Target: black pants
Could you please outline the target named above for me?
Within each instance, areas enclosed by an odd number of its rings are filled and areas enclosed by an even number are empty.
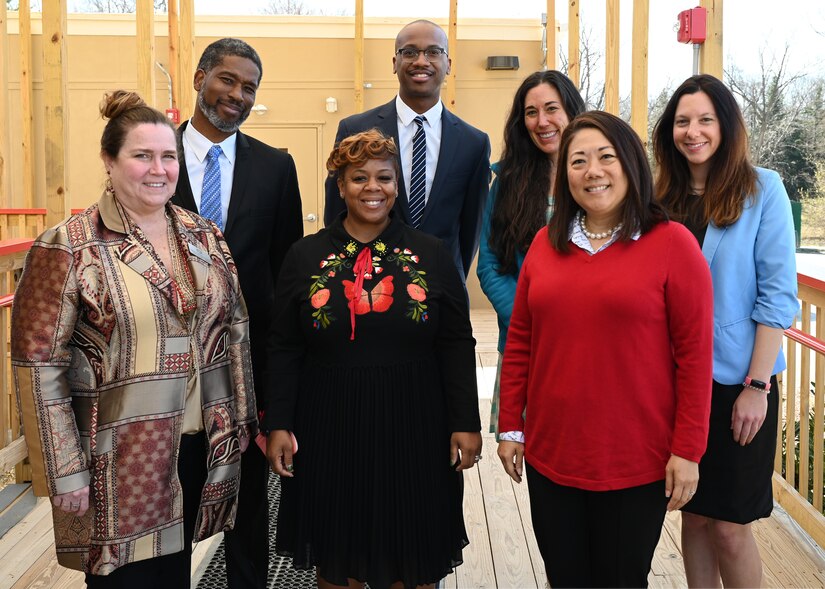
[[[206,436],[204,431],[197,434],[182,436],[179,453],[178,474],[183,493],[184,527],[184,550],[180,552],[130,563],[118,568],[110,574],[105,576],[86,574],[86,581],[88,589],[185,589],[190,587],[192,543],[202,490],[207,477],[206,460]]]
[[[229,589],[265,589],[267,584],[269,549],[268,525],[269,515],[267,489],[269,466],[265,456],[255,442],[251,441],[241,458],[241,481],[234,530],[224,533],[226,569]]]
[[[647,580],[653,555],[660,536],[668,500],[665,496],[664,480],[645,485],[614,491],[588,491],[556,484],[527,464],[527,477],[534,531],[544,562],[549,583],[553,588],[570,587],[647,587]]]

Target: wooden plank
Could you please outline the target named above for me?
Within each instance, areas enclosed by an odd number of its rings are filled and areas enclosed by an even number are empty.
[[[721,80],[723,76],[723,0],[701,0],[699,4],[707,9],[707,37],[700,50],[700,72],[710,74]]]
[[[0,7],[0,207],[14,206],[11,191],[11,176],[9,163],[10,147],[8,124],[9,118],[9,91],[8,78],[10,49],[7,28],[8,23],[6,2],[1,2]]]
[[[23,460],[27,457],[27,450],[25,442],[25,438],[22,436],[14,440],[6,447],[0,450],[0,472],[6,472],[11,468]]]
[[[558,52],[557,41],[557,32],[559,27],[556,18],[556,10],[555,6],[556,0],[547,0],[546,5],[546,25],[547,69],[557,69],[557,56]]]
[[[179,108],[181,85],[178,57],[178,49],[180,41],[180,32],[178,6],[178,0],[167,0],[168,26],[168,58],[167,71],[169,72],[172,82],[172,108]]]
[[[776,518],[771,517],[754,523],[752,529],[759,546],[763,567],[764,575],[763,584],[768,587],[825,587],[825,571],[816,571],[816,567],[812,565],[811,554],[806,551],[802,545],[789,536],[787,531]]]
[[[620,0],[606,0],[606,48],[605,57],[606,61],[605,74],[605,111],[619,116],[619,64],[620,42]]]
[[[649,0],[634,0],[633,5],[632,58],[631,79],[631,125],[642,140],[643,144],[647,147],[648,137],[648,40],[649,16]]]
[[[681,548],[681,514],[677,512],[671,512],[666,515],[661,536],[654,553],[649,580],[653,580],[662,586],[675,587],[673,586],[687,587]]]
[[[18,19],[19,23],[20,68],[21,134],[22,167],[21,171],[22,179],[22,205],[29,208],[34,206],[35,175],[34,167],[33,90],[32,63],[32,39],[30,5],[27,1],[21,1],[19,5]]]
[[[66,139],[64,122],[68,119],[68,105],[66,89],[66,51],[65,47],[66,23],[66,0],[44,0],[42,10],[43,67],[45,151],[46,207],[47,211],[46,224],[50,226],[55,225],[66,217],[67,208],[66,153]]]
[[[23,551],[27,541],[31,537],[40,536],[45,533],[51,534],[53,524],[52,519],[51,504],[49,498],[38,498],[36,506],[23,520],[0,539],[0,586],[8,586],[3,583],[9,562],[13,559],[14,555]]]
[[[448,45],[449,55],[452,61],[450,71],[446,77],[445,99],[444,102],[450,110],[454,110],[456,103],[456,70],[458,62],[457,37],[457,0],[450,0],[449,10],[448,35]]]
[[[579,36],[580,32],[579,15],[579,4],[578,0],[569,0],[568,5],[568,68],[567,75],[578,89],[580,83],[580,57]]]
[[[84,589],[86,586],[84,573],[75,570],[59,567],[63,574],[56,578],[52,589]]]
[[[825,358],[820,354],[816,354],[815,362],[814,423],[814,460],[813,479],[814,483],[813,504],[816,511],[823,513],[823,495],[819,490],[823,488],[823,454],[825,443]],[[817,337],[821,339],[825,338],[825,321],[819,320],[816,324]],[[816,308],[817,317],[822,317],[823,307]]]
[[[825,547],[825,516],[816,510],[804,499],[795,490],[788,482],[775,472],[772,478],[774,499],[795,521],[819,546]]]
[[[786,418],[786,443],[785,466],[785,479],[792,488],[794,484],[796,467],[795,464],[795,449],[796,445],[795,434],[795,421],[797,417],[796,401],[800,391],[807,377],[803,372],[802,374],[796,374],[793,387],[788,389],[787,394],[785,420]]]
[[[532,524],[530,503],[529,498],[529,491],[527,486],[526,477],[522,483],[518,484],[511,480],[510,483],[514,493],[519,510],[522,525],[527,543],[528,550],[533,573],[539,588],[543,588],[547,582],[547,578],[545,566],[536,541],[534,529]],[[497,467],[501,468],[503,472],[503,467],[497,455],[490,458],[497,463]]]
[[[363,94],[364,88],[364,13],[363,0],[355,0],[354,39],[354,106],[356,114],[364,111],[364,98]]]
[[[154,0],[136,0],[136,30],[137,52],[137,70],[138,92],[147,104],[154,107],[156,102],[156,86],[154,73],[155,65],[154,9]]]
[[[18,577],[10,589],[20,589],[51,588],[59,577],[63,575],[64,568],[58,564],[55,552],[52,544],[47,550],[43,551],[31,567]]]
[[[32,491],[30,484],[17,484],[6,487],[3,491],[9,491],[3,499],[4,502],[8,502],[3,508],[0,514],[0,538],[4,535],[12,528],[23,520],[32,510],[36,506],[37,500]]]
[[[531,561],[524,530],[520,524],[522,520],[512,487],[511,480],[505,472],[496,456],[496,446],[493,436],[484,436],[483,460],[478,464],[484,496],[484,502],[490,537],[495,540],[491,545],[497,585],[502,587],[537,588],[537,584]]]
[[[464,494],[463,505],[465,525],[470,545],[463,550],[464,563],[456,569],[455,574],[457,586],[461,588],[473,588],[484,589],[497,587],[492,557],[490,540],[479,469],[474,468],[464,472]]]
[[[194,0],[179,0],[179,13],[180,35],[178,59],[178,74],[181,81],[180,90],[180,101],[179,105],[181,121],[185,121],[192,116],[195,100],[193,81],[197,63],[194,56],[195,20]]]

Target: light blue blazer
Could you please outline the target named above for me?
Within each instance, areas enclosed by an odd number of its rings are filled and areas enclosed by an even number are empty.
[[[705,236],[702,249],[711,271],[714,291],[714,324],[713,379],[723,384],[741,384],[749,371],[757,323],[784,329],[791,326],[798,311],[794,232],[789,199],[778,173],[757,167],[757,191],[752,202],[747,200],[741,216],[734,224],[721,229],[710,222]],[[786,366],[784,356],[780,349],[772,374],[780,373]]]

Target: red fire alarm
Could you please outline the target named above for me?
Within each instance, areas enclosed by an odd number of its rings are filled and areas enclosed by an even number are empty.
[[[678,22],[677,41],[681,43],[690,44],[702,44],[706,39],[706,30],[707,10],[699,6],[694,8],[680,12],[678,16]]]
[[[180,124],[180,111],[176,108],[167,108],[165,111],[166,116],[172,123],[176,124]]]

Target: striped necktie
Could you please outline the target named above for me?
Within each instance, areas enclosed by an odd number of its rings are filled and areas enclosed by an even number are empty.
[[[222,148],[218,145],[213,145],[209,150],[207,157],[207,161],[204,173],[200,207],[200,215],[211,220],[223,231],[224,226],[222,217],[221,194],[221,176],[219,158],[222,153]]]
[[[410,187],[408,197],[409,215],[411,226],[417,229],[420,225],[425,207],[426,175],[426,136],[423,124],[426,118],[420,115],[415,117],[414,121],[417,126],[412,142],[412,162],[410,180]]]

